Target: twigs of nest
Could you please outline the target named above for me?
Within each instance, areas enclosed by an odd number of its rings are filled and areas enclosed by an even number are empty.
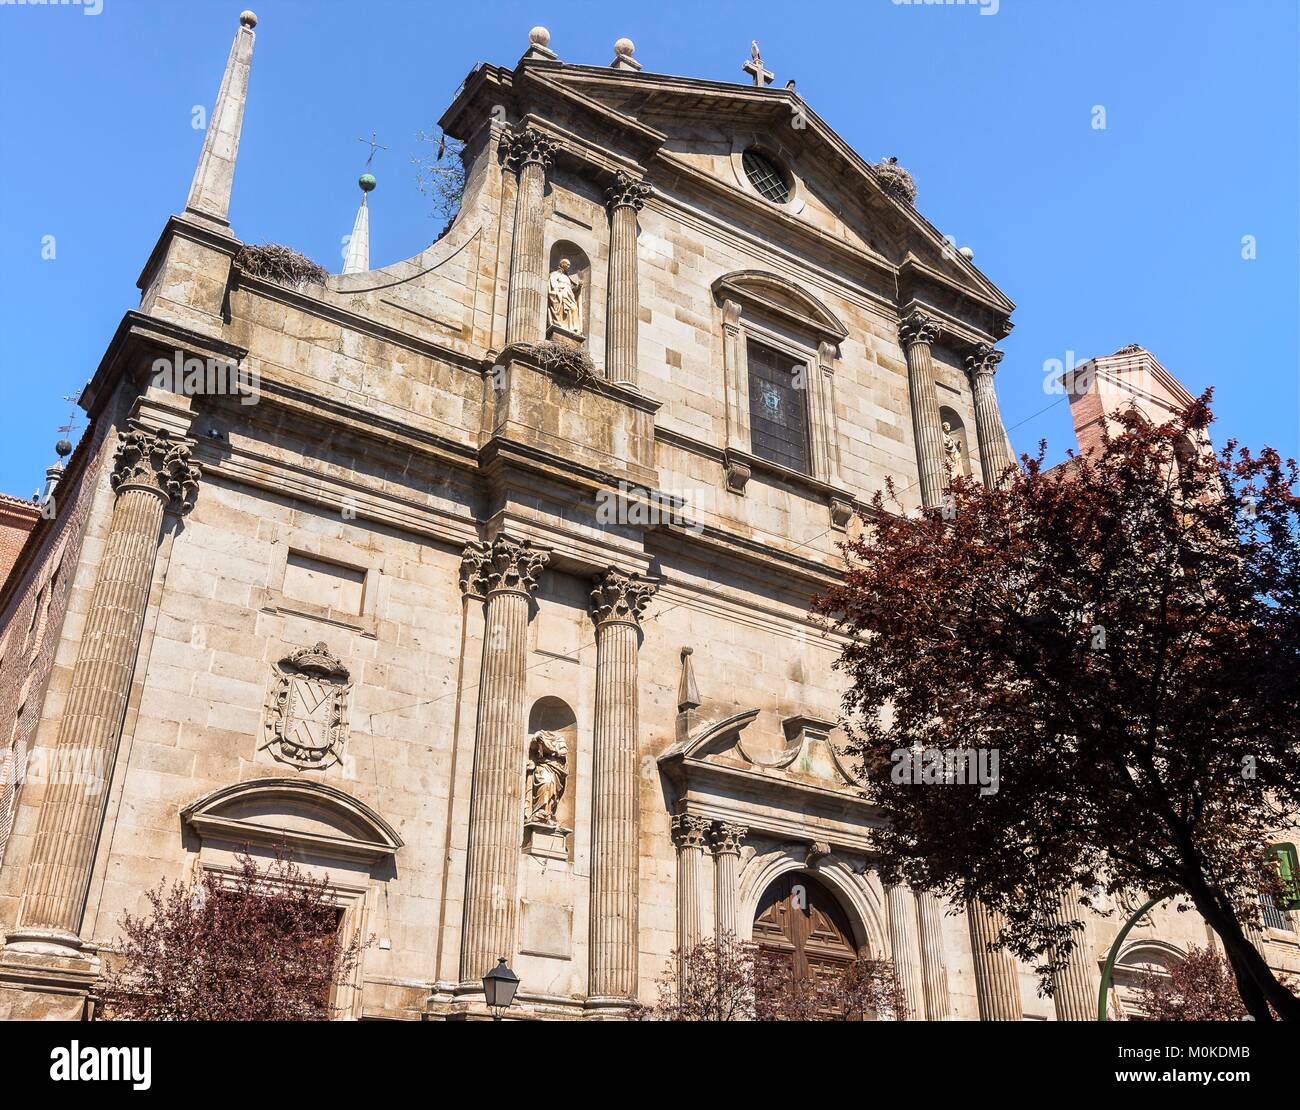
[[[304,284],[324,284],[328,276],[324,268],[304,255],[285,246],[277,244],[243,245],[235,259],[235,264],[244,272],[285,285],[296,286]]]
[[[564,388],[579,388],[597,378],[595,366],[589,355],[581,348],[570,344],[551,341],[536,343],[520,344],[520,348],[528,353],[539,363],[543,370],[549,374]]]

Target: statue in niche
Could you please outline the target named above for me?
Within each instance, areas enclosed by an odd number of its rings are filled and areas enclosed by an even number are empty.
[[[548,293],[548,325],[560,328],[575,335],[583,334],[579,298],[582,287],[582,279],[570,274],[571,263],[568,258],[562,258],[557,268],[550,273]]]
[[[953,434],[950,422],[944,421],[942,425],[943,439],[943,448],[945,456],[945,464],[948,474],[949,480],[964,475],[965,471],[962,461],[960,445]]]
[[[567,744],[563,734],[554,731],[542,730],[533,734],[529,746],[527,769],[529,788],[529,823],[551,827],[558,827],[558,808],[567,784]]]

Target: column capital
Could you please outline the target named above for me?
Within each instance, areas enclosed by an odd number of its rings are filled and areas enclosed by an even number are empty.
[[[590,611],[593,620],[598,627],[613,623],[625,623],[639,627],[641,615],[658,588],[657,583],[645,580],[638,573],[627,574],[612,566],[594,579],[594,586],[590,598]]]
[[[702,849],[706,846],[708,833],[711,823],[708,818],[690,814],[675,814],[672,819],[672,835],[679,848],[687,848]]]
[[[914,309],[899,322],[899,332],[902,343],[905,348],[918,344],[931,344],[937,340],[943,332],[941,326],[935,318],[918,309]]]
[[[549,561],[549,553],[535,546],[529,541],[517,541],[500,533],[490,542],[468,544],[464,550],[460,570],[461,590],[470,597],[485,598],[497,592],[511,592],[528,597],[538,588],[541,573]]]
[[[605,190],[605,202],[611,212],[620,207],[630,207],[638,211],[642,209],[645,201],[653,192],[652,188],[640,178],[620,170],[615,174],[614,183]]]
[[[724,822],[715,822],[711,833],[713,850],[715,855],[739,855],[743,841],[748,832],[748,828],[742,825]]]
[[[988,344],[978,344],[965,360],[967,372],[972,378],[981,373],[994,374],[1005,352],[997,349]]]
[[[174,434],[166,429],[153,429],[133,419],[120,434],[110,477],[110,484],[117,495],[132,489],[144,490],[155,495],[167,506],[183,513],[190,509],[197,494],[200,467],[191,461],[192,441]]]
[[[500,142],[500,148],[508,167],[518,173],[528,164],[538,164],[544,169],[550,168],[559,143],[534,128],[526,127],[503,133]]]

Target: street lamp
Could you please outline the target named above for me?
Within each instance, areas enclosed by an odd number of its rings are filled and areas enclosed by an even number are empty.
[[[511,1005],[520,982],[518,976],[509,968],[505,957],[500,957],[497,966],[484,975],[482,979],[487,1006],[493,1010],[493,1020],[500,1020],[503,1011]]]

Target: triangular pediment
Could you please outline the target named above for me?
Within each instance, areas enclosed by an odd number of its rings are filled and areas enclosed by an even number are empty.
[[[968,258],[961,255],[917,209],[887,193],[872,166],[827,125],[793,89],[765,88],[644,72],[634,73],[599,67],[540,62],[523,65],[516,81],[548,90],[602,119],[605,126],[628,129],[637,147],[688,177],[696,175],[741,193],[728,169],[736,139],[778,148],[793,160],[810,196],[843,221],[845,241],[897,268],[910,266],[915,274],[934,280],[1007,316],[1015,306]],[[790,125],[796,116],[803,126]]]

